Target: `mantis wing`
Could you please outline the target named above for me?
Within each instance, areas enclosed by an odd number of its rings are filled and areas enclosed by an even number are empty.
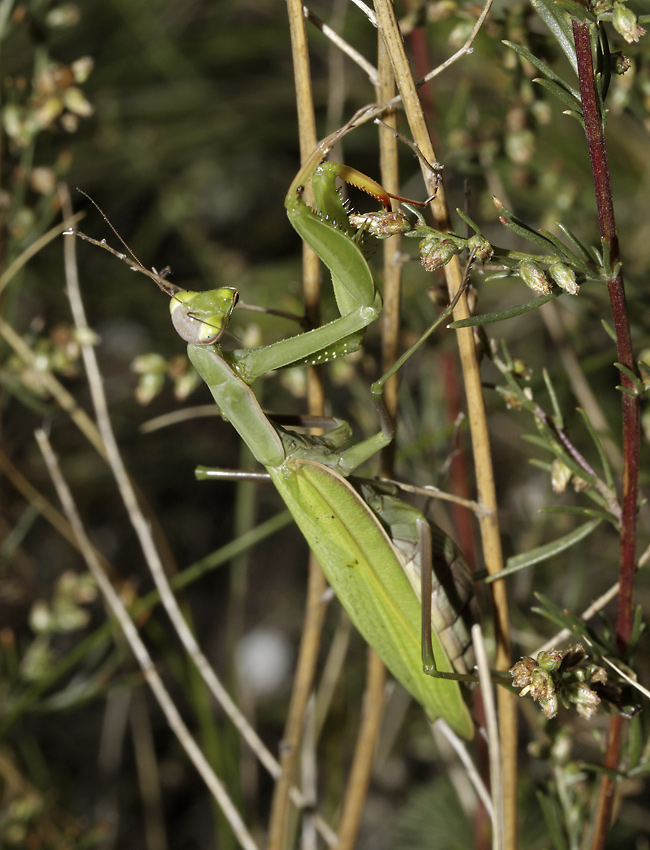
[[[337,473],[317,462],[289,459],[281,466],[267,470],[314,553],[330,584],[361,635],[378,653],[390,671],[423,707],[430,719],[444,718],[458,734],[467,739],[473,737],[473,725],[458,682],[431,678],[423,672],[421,654],[421,614],[419,602],[401,567],[390,540],[377,518],[352,485]],[[454,670],[445,651],[434,632],[433,649],[441,670]]]

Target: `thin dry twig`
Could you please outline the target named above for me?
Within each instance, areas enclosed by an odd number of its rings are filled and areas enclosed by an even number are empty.
[[[338,832],[340,850],[352,850],[356,845],[362,817],[370,783],[385,702],[386,669],[382,661],[370,646],[367,651],[366,678],[362,714],[347,784]],[[400,252],[401,238],[397,236],[385,241],[383,245],[384,271],[384,307],[382,315],[382,371],[386,372],[394,365],[399,353],[401,265],[395,258]],[[392,126],[380,129],[380,157],[382,185],[388,193],[397,194],[399,190],[399,170],[397,141],[393,133],[396,118],[392,115],[387,117]],[[379,78],[375,93],[379,101],[388,100],[395,90],[395,84],[388,56],[380,37],[378,41],[378,58]],[[384,401],[388,415],[395,421],[398,404],[398,379],[395,374],[385,387]],[[395,448],[392,443],[382,450],[381,461],[382,474],[392,474]]]
[[[493,806],[489,791],[482,779],[468,751],[465,743],[453,730],[446,721],[442,719],[438,719],[432,726],[432,730],[443,735],[449,743],[458,757],[465,771],[467,777],[474,788],[478,797],[488,813],[491,820],[493,817]]]
[[[88,567],[118,622],[159,705],[179,742],[196,768],[220,807],[240,844],[246,850],[259,850],[223,785],[216,775],[182,719],[172,699],[156,670],[152,660],[134,625],[129,616],[125,606],[101,568],[84,529],[71,493],[61,473],[58,463],[45,432],[39,429],[35,435],[67,517],[73,528]]]
[[[485,723],[487,734],[490,771],[490,780],[492,795],[492,850],[504,850],[504,808],[503,775],[501,767],[501,759],[498,721],[490,668],[481,629],[479,624],[475,624],[471,631],[473,644],[476,658],[479,680],[485,715]]]
[[[81,212],[67,218],[59,224],[53,227],[37,239],[22,252],[5,270],[0,277],[0,294],[4,290],[16,273],[34,256],[51,241],[82,219],[84,214]]]
[[[428,73],[416,84],[418,88],[430,81],[444,71],[461,58],[472,53],[473,49],[472,45],[485,21],[493,3],[493,0],[487,0],[470,34],[465,42],[458,51],[434,69]]]
[[[378,81],[378,71],[370,62],[327,24],[305,6],[304,11],[305,17],[330,40],[331,43],[358,65],[368,78],[371,85],[376,86]]]

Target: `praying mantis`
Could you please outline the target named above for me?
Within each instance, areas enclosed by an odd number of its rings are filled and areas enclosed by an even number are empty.
[[[473,736],[472,722],[459,682],[474,681],[468,625],[472,618],[471,600],[473,588],[468,568],[450,538],[426,520],[418,510],[399,499],[389,485],[350,478],[351,474],[393,439],[394,428],[380,403],[381,429],[374,435],[350,447],[350,427],[344,422],[322,437],[303,436],[274,424],[263,411],[249,385],[264,373],[284,366],[323,362],[358,348],[365,328],[379,316],[382,304],[361,246],[362,235],[349,228],[348,214],[333,184],[338,176],[378,198],[388,214],[391,199],[378,184],[351,168],[323,161],[337,139],[354,126],[353,120],[323,141],[299,171],[284,201],[291,224],[330,269],[340,317],[320,327],[260,348],[226,352],[217,344],[237,303],[238,292],[229,286],[199,294],[178,288],[125,255],[78,232],[69,231],[108,250],[148,274],[169,296],[173,327],[188,344],[188,357],[209,389],[223,417],[233,425],[258,462],[263,465],[315,555],[328,580],[359,632],[381,657],[391,672],[424,708],[431,721],[441,716],[465,739]],[[303,200],[304,186],[311,180],[317,209],[310,208]],[[375,398],[380,398],[386,375],[372,387]],[[451,312],[449,307],[426,333],[430,333]],[[210,478],[210,470],[201,469],[198,476]]]
[[[311,548],[334,591],[360,633],[384,661],[391,672],[422,705],[432,721],[443,716],[457,733],[469,739],[474,730],[458,681],[476,681],[467,671],[472,662],[467,625],[473,588],[467,567],[450,539],[381,483],[358,482],[348,476],[392,440],[392,426],[385,420],[379,433],[347,448],[351,428],[343,422],[330,433],[317,437],[304,437],[274,424],[263,412],[251,389],[234,375],[215,344],[188,343],[188,356],[211,392],[224,418],[230,421],[256,458],[264,467]],[[433,600],[436,614],[431,630],[431,604],[421,607],[420,599]],[[198,477],[210,477],[210,470],[199,468]],[[451,579],[447,573],[451,566],[456,575]],[[450,655],[459,671],[454,673]]]

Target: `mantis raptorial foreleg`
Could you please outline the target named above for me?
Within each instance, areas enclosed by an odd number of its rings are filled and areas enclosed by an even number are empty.
[[[380,185],[348,166],[323,161],[337,141],[354,127],[356,117],[322,141],[300,170],[290,187],[285,200],[287,215],[293,227],[318,255],[330,271],[340,317],[320,327],[259,348],[222,352],[222,356],[240,380],[248,384],[269,371],[292,365],[321,363],[354,351],[359,347],[366,327],[378,317],[382,304],[364,253],[365,232],[350,227],[348,213],[335,185],[337,177],[356,186],[380,201],[385,211],[390,210],[390,198]],[[216,344],[227,325],[238,298],[238,292],[230,286],[202,293],[184,290],[172,284],[154,270],[148,271],[126,246],[129,255],[116,251],[103,241],[97,241],[78,231],[70,230],[67,234],[73,234],[101,247],[151,277],[171,298],[172,320],[177,331],[188,343]],[[304,202],[304,188],[310,181],[316,202],[313,208]]]

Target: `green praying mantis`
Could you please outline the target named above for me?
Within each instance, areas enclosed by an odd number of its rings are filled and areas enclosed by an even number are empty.
[[[474,590],[467,566],[450,540],[415,508],[398,499],[389,486],[348,477],[392,440],[392,428],[387,420],[378,433],[349,447],[350,427],[344,422],[329,433],[318,437],[303,436],[276,425],[265,415],[250,387],[237,378],[215,344],[188,343],[188,356],[211,392],[224,418],[231,422],[256,458],[265,468],[308,543],[334,591],[362,636],[378,653],[392,673],[423,706],[432,720],[442,716],[460,735],[470,738],[474,729],[458,680],[476,681],[467,671],[472,663],[467,620],[473,615],[470,601]],[[210,477],[211,470],[198,468],[198,477]]]
[[[238,300],[237,290],[228,287],[201,293],[183,290],[144,268],[130,251],[131,258],[78,232],[69,231],[110,251],[147,274],[171,297],[170,308],[174,328],[188,344],[188,356],[212,394],[224,419],[230,421],[259,463],[263,465],[302,532],[331,585],[359,632],[381,657],[391,672],[424,708],[430,719],[444,718],[458,734],[469,739],[473,733],[472,722],[459,682],[475,681],[468,627],[473,617],[473,587],[468,568],[450,538],[426,520],[418,510],[400,499],[389,484],[354,479],[351,474],[393,439],[394,428],[380,403],[381,429],[374,435],[350,447],[350,427],[344,422],[323,436],[304,436],[275,425],[263,411],[249,385],[263,373],[286,366],[323,362],[358,348],[365,328],[378,316],[382,305],[361,245],[363,236],[350,228],[347,211],[334,185],[337,175],[377,197],[388,213],[391,200],[379,185],[352,169],[324,161],[334,142],[354,125],[350,122],[319,145],[292,182],[284,205],[292,225],[330,270],[340,317],[320,327],[260,348],[225,352],[218,344]],[[304,187],[310,180],[314,190],[315,210],[303,202]],[[373,394],[379,400],[387,375],[373,386]],[[450,313],[452,304],[426,333],[432,332]],[[210,477],[211,471],[200,467],[198,477]]]

